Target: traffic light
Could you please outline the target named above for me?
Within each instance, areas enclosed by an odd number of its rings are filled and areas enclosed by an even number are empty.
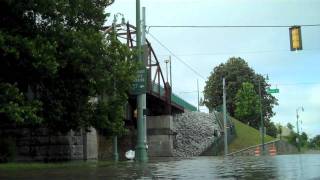
[[[301,31],[301,27],[299,26],[293,26],[289,28],[290,38],[290,43],[291,51],[293,51],[302,50],[302,46]]]

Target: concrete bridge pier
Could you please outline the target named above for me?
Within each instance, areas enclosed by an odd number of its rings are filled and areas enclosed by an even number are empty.
[[[171,115],[163,115],[161,116],[148,116],[147,119],[147,131],[148,137],[147,135],[148,147],[148,155],[151,157],[168,157],[173,156],[173,144],[174,138],[176,133],[173,130],[173,119]]]

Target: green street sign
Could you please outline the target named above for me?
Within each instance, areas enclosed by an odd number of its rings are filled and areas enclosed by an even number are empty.
[[[277,89],[267,89],[267,93],[271,94],[274,93],[279,93],[279,89],[275,88]]]
[[[137,76],[135,80],[134,80],[132,85],[131,94],[137,95],[140,94],[146,93],[147,85],[147,72],[146,68],[142,68],[137,71]]]

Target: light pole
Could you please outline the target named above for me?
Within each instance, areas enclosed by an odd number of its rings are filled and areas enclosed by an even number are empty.
[[[170,77],[170,83],[169,83],[171,87],[172,90],[172,70],[171,61],[171,57],[170,55],[168,60],[167,58],[164,62],[166,63],[166,70],[167,82],[169,82],[168,77],[169,79],[168,70],[168,62],[169,64],[169,69],[170,73],[169,71]]]
[[[125,19],[123,14],[121,13],[118,13],[114,14],[113,24],[113,28],[115,28],[118,17],[118,16],[122,16],[121,21],[121,25],[125,25]]]
[[[113,138],[113,157],[115,161],[118,161],[119,160],[118,145],[118,139],[117,135],[114,135]],[[121,13],[116,13],[114,16],[114,17],[113,21],[112,26],[114,33],[116,33],[116,25],[118,17],[118,16],[122,16],[121,23],[121,25],[125,25],[125,19],[123,14]],[[114,80],[114,93],[116,90],[116,80]]]
[[[296,109],[296,113],[297,123],[296,121],[297,127],[297,140],[296,138],[298,148],[298,152],[302,151],[301,150],[300,146],[300,142],[299,127],[299,121],[298,123],[299,117],[299,111],[300,109],[303,113],[304,109],[302,106],[301,106]]]
[[[200,99],[199,91],[199,83],[197,78],[197,92],[198,98],[197,96],[197,101],[198,105],[197,103],[198,111],[199,113],[200,111],[199,107],[200,101],[199,97]]]
[[[261,132],[260,130],[261,134],[261,141],[262,151],[261,151],[264,156],[265,151],[264,140],[264,122],[262,108],[262,99],[261,95],[262,97],[261,92],[261,80],[259,77],[259,85],[258,83],[259,89],[259,102],[260,116],[260,120]],[[267,74],[265,74],[266,76],[266,80],[270,79],[269,78]],[[263,74],[262,77],[264,76]]]

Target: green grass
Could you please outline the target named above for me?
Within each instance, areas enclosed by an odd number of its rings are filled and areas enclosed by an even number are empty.
[[[257,145],[261,143],[261,140],[259,131],[237,120],[233,118],[232,119],[232,120],[234,123],[236,131],[237,137],[229,144],[228,149],[229,147],[229,152],[233,152],[246,148],[250,146]],[[276,139],[272,137],[267,135],[266,137],[265,135],[265,142],[276,140]]]

